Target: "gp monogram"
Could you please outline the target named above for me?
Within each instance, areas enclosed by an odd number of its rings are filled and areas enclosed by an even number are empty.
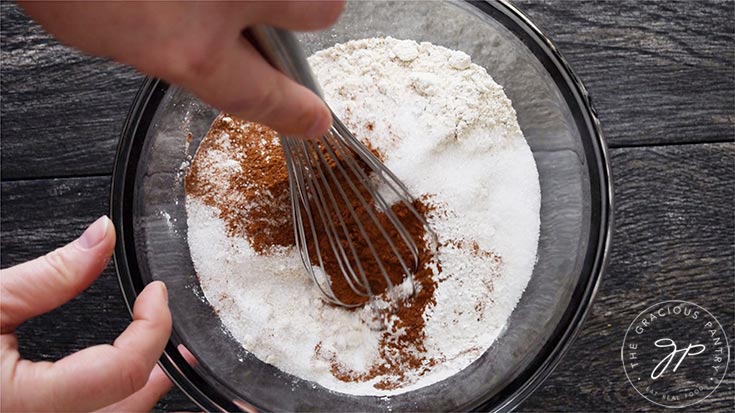
[[[701,402],[715,391],[725,376],[730,354],[727,340],[724,330],[715,317],[702,307],[686,301],[671,300],[658,303],[641,312],[633,321],[626,332],[621,349],[621,357],[627,378],[636,391],[651,402],[664,407],[679,408],[686,407]]]

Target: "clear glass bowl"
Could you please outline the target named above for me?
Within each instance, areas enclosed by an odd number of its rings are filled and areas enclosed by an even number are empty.
[[[541,187],[541,230],[537,262],[531,281],[500,337],[481,358],[453,377],[428,387],[389,398],[352,396],[337,393],[284,373],[250,355],[225,331],[213,310],[204,300],[188,251],[183,179],[187,159],[193,155],[217,113],[187,92],[154,79],[148,79],[137,96],[122,135],[116,159],[111,196],[111,214],[118,230],[115,261],[122,290],[130,308],[144,285],[159,278],[168,285],[173,320],[172,338],[160,363],[176,384],[204,410],[368,411],[387,410],[507,410],[517,405],[549,374],[571,342],[589,308],[605,262],[611,235],[611,186],[604,139],[586,91],[550,41],[515,7],[504,2],[474,3],[404,2],[350,2],[338,24],[328,31],[300,35],[307,54],[352,39],[381,36],[427,41],[468,53],[476,64],[484,66],[513,102],[519,122],[537,161]],[[193,367],[186,363],[180,352],[184,345],[198,360]]]

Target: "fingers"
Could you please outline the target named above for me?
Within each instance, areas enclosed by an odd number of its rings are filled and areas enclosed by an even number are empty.
[[[271,68],[241,36],[243,29],[254,24],[264,24],[292,30],[308,30],[323,29],[335,22],[344,7],[343,1],[263,1],[259,2],[184,2],[173,5],[166,2],[142,2],[131,8],[125,2],[41,3],[30,2],[22,6],[49,30],[64,41],[89,53],[105,56],[130,65],[148,74],[185,87],[210,105],[243,118],[265,124],[284,134],[303,137],[316,137],[326,133],[331,124],[330,114],[326,106],[314,95]]]
[[[144,412],[151,411],[160,398],[164,396],[172,387],[172,382],[161,369],[160,365],[156,365],[150,375],[144,387],[130,396],[118,402],[100,409],[101,412]],[[179,344],[177,348],[188,364],[193,367],[198,363],[195,358],[183,344]]]
[[[169,64],[160,62],[156,65],[166,67],[169,72],[165,79],[181,85],[195,93],[202,100],[219,109],[244,119],[264,124],[285,135],[312,138],[318,137],[328,132],[331,125],[331,114],[322,100],[313,93],[273,68],[252,45],[240,36],[242,29],[253,24],[265,24],[293,30],[312,30],[324,28],[334,23],[343,9],[344,1],[265,1],[261,2],[233,3],[233,7],[239,9],[243,15],[241,20],[235,22],[231,32],[237,35],[229,37],[223,35],[215,41],[199,47],[188,47],[188,57],[174,57],[167,59]],[[190,44],[199,43],[195,39]]]
[[[326,133],[331,125],[331,114],[323,101],[309,90],[291,80],[268,64],[245,38],[236,38],[228,45],[229,49],[220,54],[220,59],[204,74],[183,80],[183,85],[191,90],[203,100],[220,109],[243,119],[265,124],[286,135],[304,137],[317,137]]]
[[[2,299],[0,310],[0,329],[3,334],[11,332],[20,324],[30,318],[47,312],[61,305],[77,295],[91,284],[100,274],[108,262],[115,244],[115,229],[108,217],[101,217],[91,225],[80,238],[40,258],[0,271],[0,292]]]
[[[145,370],[145,378],[159,358],[169,338],[171,329],[171,316],[168,306],[167,290],[165,284],[159,281],[154,281],[147,286],[136,300],[133,311],[133,321],[112,345],[124,353],[137,353],[144,365],[149,366]]]
[[[166,382],[156,374],[151,377],[151,372],[166,345],[171,329],[171,317],[168,307],[165,285],[157,281],[148,285],[136,300],[133,311],[133,321],[112,345],[94,346],[73,354],[55,363],[29,363],[18,367],[15,376],[14,388],[34,388],[34,399],[26,403],[30,410],[40,410],[73,411],[98,409],[124,399],[143,388],[152,379],[150,386],[139,401],[141,406],[166,391]]]
[[[340,15],[344,7],[344,1],[266,1],[257,3],[248,17],[251,22],[267,24],[276,27],[292,30],[303,31],[324,29],[334,24]]]
[[[101,412],[146,412],[151,411],[160,398],[164,396],[172,387],[172,382],[164,372],[159,365],[156,365],[150,375],[144,387],[132,395],[118,402],[100,409]],[[191,366],[195,366],[198,362],[185,346],[179,344],[177,348],[186,361]]]
[[[172,387],[172,383],[159,366],[155,366],[143,388],[130,396],[118,402],[100,409],[99,411],[108,412],[150,412],[160,398],[164,396]]]
[[[189,366],[194,367],[198,365],[198,361],[192,353],[182,344],[177,345],[177,349]]]

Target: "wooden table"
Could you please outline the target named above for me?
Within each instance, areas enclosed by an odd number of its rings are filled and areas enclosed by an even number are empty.
[[[665,410],[641,398],[625,379],[619,351],[627,326],[643,308],[666,299],[690,300],[708,309],[724,325],[731,341],[735,339],[735,213],[735,2],[639,1],[616,2],[523,0],[517,3],[554,39],[592,95],[608,139],[614,176],[616,224],[610,262],[589,317],[567,356],[548,379],[519,409],[527,411]],[[2,45],[1,168],[2,232],[0,262],[3,268],[35,257],[74,239],[97,217],[107,213],[111,169],[120,130],[142,76],[129,69],[100,59],[84,56],[57,43],[24,16],[16,5],[4,1],[0,7]],[[84,293],[61,308],[25,324],[18,331],[22,356],[34,360],[54,360],[90,345],[111,342],[130,321],[111,265],[96,283]],[[732,362],[726,379],[712,396],[687,410],[731,410],[735,404],[735,369]],[[175,389],[157,406],[163,410],[189,410],[197,408]]]

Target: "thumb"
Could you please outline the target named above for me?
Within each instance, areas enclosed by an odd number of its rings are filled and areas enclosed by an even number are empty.
[[[109,219],[105,215],[93,223],[79,238],[64,246],[39,258],[0,271],[0,299],[2,303],[0,307],[0,329],[3,334],[11,332],[25,320],[49,311],[65,303],[85,289],[98,277],[111,257],[115,242],[115,230]]]
[[[325,103],[315,94],[308,89],[292,80],[271,66],[249,42],[243,38],[228,45],[220,60],[216,60],[209,72],[203,76],[188,76],[180,83],[195,93],[198,97],[211,105],[245,120],[256,122],[266,125],[285,135],[307,138],[317,138],[327,133],[332,125],[331,112]]]

